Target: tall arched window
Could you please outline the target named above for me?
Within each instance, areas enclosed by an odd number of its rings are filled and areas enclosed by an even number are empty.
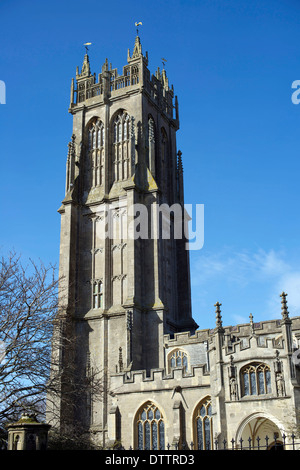
[[[195,448],[199,450],[213,450],[213,428],[212,413],[211,400],[209,396],[200,402],[195,411],[194,418],[194,436]]]
[[[164,418],[161,412],[157,406],[151,402],[148,402],[142,406],[137,414],[135,425],[136,427],[136,446],[138,450],[160,450],[165,448],[165,437]]]
[[[270,368],[268,365],[261,363],[254,363],[246,365],[242,368],[241,373],[241,388],[243,396],[254,395],[259,395],[271,393],[271,379]]]
[[[104,176],[104,126],[102,121],[98,120],[92,123],[88,131],[88,149],[90,160],[90,165],[92,174],[91,177],[91,183],[92,187],[98,186],[103,184]]]
[[[113,127],[113,177],[114,181],[120,181],[128,179],[131,176],[130,171],[130,118],[126,111],[118,114],[114,120]]]

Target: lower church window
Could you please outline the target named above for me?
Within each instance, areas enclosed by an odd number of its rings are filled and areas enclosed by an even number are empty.
[[[165,433],[163,416],[161,412],[155,404],[148,402],[142,407],[138,413],[136,422],[137,432],[137,446],[138,450],[157,450],[164,449],[165,445]]]
[[[213,450],[213,440],[212,411],[211,402],[210,398],[206,398],[199,404],[195,412],[194,425],[194,431],[196,446],[196,450]]]

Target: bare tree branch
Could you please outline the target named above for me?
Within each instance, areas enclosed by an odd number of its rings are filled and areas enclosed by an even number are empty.
[[[78,396],[101,398],[103,391],[103,374],[92,363],[87,368],[86,373],[78,377],[77,370],[75,345],[80,345],[80,338],[75,338],[72,319],[68,316],[67,299],[64,306],[64,294],[61,290],[64,283],[57,278],[55,266],[45,266],[41,261],[37,264],[31,260],[26,267],[22,265],[20,256],[13,252],[8,257],[0,259],[0,345],[5,346],[5,354],[0,350],[0,428],[4,426],[6,422],[14,420],[25,410],[37,414],[44,414],[46,397],[52,408],[52,415],[56,413],[61,427],[62,423],[61,408],[68,409],[74,417],[78,403]],[[68,420],[66,415],[64,425],[68,426]]]

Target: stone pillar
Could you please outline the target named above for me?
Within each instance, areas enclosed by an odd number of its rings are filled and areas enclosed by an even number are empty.
[[[120,414],[118,406],[112,406],[109,412],[108,419],[108,445],[112,447],[112,446],[121,445],[120,426]]]
[[[47,450],[48,432],[51,426],[45,423],[38,422],[36,418],[30,415],[24,414],[18,422],[7,425],[8,435],[8,450]]]
[[[181,433],[181,409],[182,405],[180,400],[176,400],[174,403],[173,408],[173,439],[172,444],[175,448],[176,444],[178,446],[180,445]]]

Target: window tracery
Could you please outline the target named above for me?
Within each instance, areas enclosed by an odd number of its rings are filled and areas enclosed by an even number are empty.
[[[196,446],[197,450],[213,450],[213,426],[212,411],[211,400],[209,396],[199,403],[196,409],[194,417],[194,430]]]
[[[92,174],[92,179],[91,183],[92,187],[98,186],[103,184],[104,176],[104,126],[101,120],[96,120],[90,127],[88,133],[88,150],[90,157],[91,170]]]
[[[114,121],[113,126],[113,169],[114,181],[120,181],[128,179],[130,175],[130,117],[126,112],[122,112],[117,115]]]
[[[141,407],[137,415],[136,423],[137,435],[137,446],[138,450],[157,450],[164,449],[165,445],[165,428],[163,415],[157,406],[151,402],[147,402],[146,404]]]
[[[185,372],[188,370],[188,356],[186,352],[180,349],[175,349],[177,350],[172,351],[169,356],[168,359],[169,368],[171,369],[177,367],[183,367]]]
[[[268,365],[261,363],[253,363],[243,367],[241,371],[242,392],[243,396],[254,395],[261,395],[271,393],[271,379],[270,368]]]

